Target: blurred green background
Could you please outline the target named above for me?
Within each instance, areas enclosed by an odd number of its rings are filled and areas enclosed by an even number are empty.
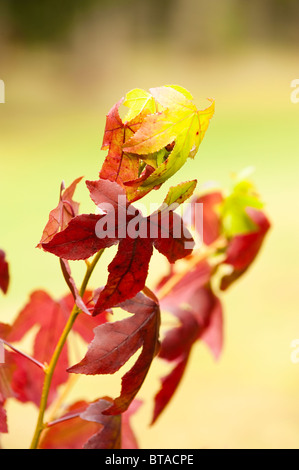
[[[255,167],[254,179],[265,203],[272,227],[261,253],[250,271],[222,297],[225,313],[225,342],[223,354],[216,364],[203,344],[197,343],[183,382],[169,407],[153,427],[149,427],[153,394],[158,390],[159,378],[166,370],[165,365],[154,365],[140,395],[146,402],[132,421],[143,448],[293,448],[299,445],[299,365],[291,362],[291,340],[299,338],[298,276],[299,253],[298,246],[299,105],[291,102],[291,80],[298,78],[299,2],[295,0],[267,0],[263,1],[221,0],[110,1],[48,0],[0,0],[0,77],[6,85],[6,104],[0,104],[0,208],[1,222],[0,247],[6,251],[10,263],[12,279],[8,297],[1,297],[0,321],[10,322],[27,300],[30,292],[37,288],[45,288],[57,299],[66,291],[56,258],[35,248],[51,210],[57,204],[61,179],[68,184],[79,176],[96,179],[105,155],[100,149],[106,114],[112,105],[131,89],[137,87],[146,89],[166,84],[180,84],[192,93],[198,106],[205,106],[208,96],[216,99],[216,112],[195,160],[189,162],[168,184],[197,177],[199,184],[215,180],[225,187],[229,187],[231,174],[249,166]],[[1,438],[4,448],[28,447],[37,412],[32,405],[20,405],[11,400],[8,407],[10,434]],[[119,377],[81,378],[71,399],[87,396],[94,398],[119,391]],[[105,262],[110,260],[114,252],[110,248],[92,280],[93,288],[106,282]],[[161,274],[164,261],[161,255],[155,254],[150,270],[149,285]],[[82,183],[76,194],[82,211],[95,210]],[[152,201],[161,200],[161,191],[150,195]],[[80,279],[81,269],[75,264],[74,272]]]

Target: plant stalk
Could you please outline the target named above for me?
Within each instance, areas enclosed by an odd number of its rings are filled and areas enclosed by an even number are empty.
[[[38,446],[41,433],[45,427],[44,416],[47,405],[48,397],[53,376],[55,369],[57,363],[64,345],[76,319],[81,310],[75,304],[73,309],[57,344],[49,365],[45,369],[45,376],[41,398],[38,418],[34,434],[30,448],[35,450]],[[102,248],[95,256],[91,263],[87,267],[86,271],[80,290],[80,296],[83,297],[92,273],[104,250]]]

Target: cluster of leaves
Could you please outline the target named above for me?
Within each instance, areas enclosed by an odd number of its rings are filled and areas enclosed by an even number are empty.
[[[154,423],[169,402],[182,378],[194,343],[198,340],[204,341],[211,350],[216,360],[220,355],[223,344],[223,311],[220,295],[221,291],[228,289],[237,279],[241,277],[250,266],[256,257],[270,226],[269,220],[261,209],[262,204],[251,182],[244,180],[236,182],[231,192],[227,195],[222,191],[211,191],[194,197],[191,203],[191,219],[193,227],[203,239],[204,247],[187,257],[185,267],[177,271],[171,267],[168,275],[163,278],[157,285],[156,292],[162,310],[171,314],[177,319],[177,324],[166,332],[159,353],[160,358],[174,364],[170,373],[162,379],[161,388],[155,396],[155,404],[153,418]],[[196,214],[195,208],[196,204],[202,204],[203,212],[200,222],[192,216]]]
[[[245,180],[238,181],[228,196],[219,191],[193,196],[197,180],[185,182],[170,188],[160,208],[153,214],[145,216],[131,204],[157,189],[179,170],[189,157],[194,158],[214,112],[214,101],[206,110],[198,111],[189,92],[179,86],[164,86],[147,91],[134,89],[111,109],[107,116],[102,149],[109,150],[97,181],[86,181],[90,196],[98,209],[95,214],[79,214],[79,204],[73,200],[75,189],[82,178],[78,178],[68,187],[61,186],[58,206],[51,211],[38,247],[58,257],[70,293],[57,301],[44,291],[35,291],[12,325],[0,324],[0,338],[6,346],[5,363],[0,366],[0,432],[7,432],[6,415],[3,406],[9,397],[39,405],[49,365],[65,330],[65,325],[76,309],[73,326],[60,352],[48,391],[47,408],[59,395],[59,387],[66,382],[70,374],[98,375],[116,373],[140,349],[139,357],[129,371],[123,375],[120,394],[117,398],[101,397],[92,402],[81,401],[70,405],[47,423],[38,444],[40,448],[133,448],[138,446],[129,424],[130,417],[141,404],[135,399],[156,356],[174,364],[170,373],[162,379],[161,388],[155,396],[153,423],[169,402],[181,380],[193,345],[199,338],[207,343],[217,358],[222,348],[222,308],[218,292],[226,289],[247,270],[257,255],[270,224],[262,210],[262,205],[251,183]],[[77,286],[72,276],[69,261],[85,260],[87,267],[93,266],[103,250],[118,244],[117,254],[109,265],[107,284],[92,291]],[[146,287],[149,264],[154,248],[166,257],[170,267],[168,275],[159,281],[154,292]],[[78,334],[89,346],[81,362],[69,365],[69,344],[74,334]],[[15,345],[34,327],[36,331],[31,356],[22,352]],[[5,294],[8,286],[8,268],[4,254],[0,251],[0,287]],[[177,322],[161,339],[160,334],[164,311],[173,315]],[[188,207],[189,227],[175,209],[191,197]],[[120,307],[128,315],[114,322],[111,313]],[[128,107],[127,116],[120,118],[120,104]],[[203,204],[203,220],[199,220],[196,206]],[[194,248],[199,233],[203,239],[200,248]],[[185,267],[179,270],[173,264],[182,259]]]

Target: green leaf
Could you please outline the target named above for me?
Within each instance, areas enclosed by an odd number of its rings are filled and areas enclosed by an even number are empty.
[[[219,207],[222,224],[222,229],[227,237],[232,237],[238,234],[248,233],[255,230],[257,228],[252,220],[248,215],[246,211],[247,206],[257,209],[262,209],[263,205],[253,183],[249,180],[240,178],[240,174],[235,177],[235,183],[230,194],[225,198],[223,202]]]
[[[144,90],[137,88],[128,92],[123,103],[129,110],[124,119],[125,123],[132,120],[143,111],[148,111],[149,115],[150,114],[157,112],[157,108],[156,103],[152,95]]]
[[[151,114],[146,116],[142,124],[135,134],[125,143],[124,151],[140,155],[142,159],[146,155],[155,153],[175,142],[174,147],[168,158],[159,165],[149,178],[144,181],[140,187],[140,191],[148,191],[152,188],[164,182],[179,170],[184,164],[188,157],[194,158],[195,155],[208,127],[210,120],[214,113],[214,101],[212,101],[210,106],[204,110],[199,111],[190,99],[191,95],[185,90],[184,93],[177,90],[184,90],[181,87],[166,86],[150,89],[152,95],[159,104],[165,109],[159,113]]]
[[[181,204],[187,200],[193,193],[197,184],[197,180],[191,180],[193,181],[189,181],[181,183],[176,186],[170,188],[164,201],[164,203],[170,206],[173,204]]]

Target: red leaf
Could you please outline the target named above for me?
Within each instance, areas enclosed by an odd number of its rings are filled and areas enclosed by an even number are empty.
[[[135,296],[144,287],[148,271],[149,262],[153,251],[152,243],[148,238],[143,239],[138,237],[136,238],[126,238],[120,241],[117,254],[108,267],[109,275],[107,284],[100,294],[95,307],[93,316],[124,301]]]
[[[80,417],[80,413],[86,410],[88,406],[88,402],[78,402],[68,408],[67,412],[54,424],[45,429],[42,434],[39,446],[40,449],[82,449],[87,440],[102,429],[102,425],[98,423],[84,420]]]
[[[220,302],[211,289],[210,284],[204,285],[207,281],[207,277],[211,276],[211,271],[206,262],[201,262],[194,271],[187,273],[169,294],[161,300],[161,307],[176,316],[180,320],[180,325],[167,331],[167,332],[161,344],[161,348],[159,354],[160,358],[171,362],[175,362],[175,366],[168,375],[161,380],[161,388],[155,397],[155,405],[152,423],[155,422],[173,396],[183,376],[193,344],[199,339],[205,341],[217,359],[222,349],[223,338],[222,317],[222,310]],[[197,277],[195,272],[199,272],[201,275]]]
[[[155,405],[152,424],[155,422],[173,396],[183,376],[188,360],[191,349],[194,343],[198,339],[200,332],[200,326],[191,312],[178,308],[174,307],[172,311],[180,320],[180,325],[168,331],[162,342],[159,357],[169,361],[175,361],[175,366],[171,372],[168,375],[161,379],[161,388],[155,397]]]
[[[44,250],[52,253],[62,258],[69,260],[74,260],[87,259],[103,248],[109,247],[118,242],[117,240],[110,237],[100,238],[96,236],[96,225],[99,220],[104,217],[103,215],[85,214],[76,217],[72,219],[68,226],[64,231],[57,233],[49,243],[43,243],[42,246]]]
[[[86,411],[80,414],[80,417],[85,420],[98,423],[102,425],[102,430],[91,437],[89,439],[83,446],[84,449],[121,449],[121,415],[113,416],[107,416],[102,412],[110,405],[111,401],[106,399],[102,399],[97,402],[90,404]]]
[[[44,449],[127,449],[137,449],[138,445],[130,425],[130,419],[140,406],[140,402],[134,401],[129,410],[121,415],[111,416],[104,415],[103,412],[112,402],[111,398],[106,397],[92,403],[80,401],[69,407],[66,413],[55,421],[48,424],[48,427],[43,432],[40,443],[39,448]]]
[[[102,149],[110,149],[104,162],[100,174],[100,178],[115,181],[121,184],[127,181],[138,179],[139,159],[136,157],[128,154],[123,151],[124,142],[133,134],[132,130],[126,125],[123,124],[118,111],[123,99],[114,105],[107,115],[106,124]]]
[[[3,403],[0,399],[0,433],[6,433],[8,432],[7,421],[7,417],[6,412],[3,406]]]
[[[189,354],[185,354],[176,364],[172,371],[166,376],[161,379],[161,387],[159,391],[155,397],[155,404],[154,408],[153,417],[151,424],[154,424],[173,396],[180,382],[185,371],[189,356]]]
[[[171,361],[175,360],[188,353],[193,344],[197,339],[200,333],[200,326],[192,312],[173,306],[172,313],[179,318],[180,322],[179,326],[172,329],[167,332],[161,344],[161,348],[158,357]]]
[[[233,237],[228,246],[224,263],[231,265],[233,268],[233,273],[226,275],[222,278],[220,289],[225,290],[249,268],[260,250],[266,234],[270,227],[270,223],[265,214],[261,211],[247,207],[247,213],[258,228],[256,231],[248,233],[237,235]]]
[[[114,401],[114,405],[107,410],[105,410],[105,414],[116,414],[121,413],[127,409],[139,390],[146,376],[157,349],[160,320],[159,306],[154,300],[140,293],[134,298],[118,305],[118,306],[133,314],[132,316],[119,321],[99,326],[94,330],[95,336],[89,347],[86,355],[81,362],[68,369],[69,372],[89,375],[102,374],[112,374],[119,370],[140,347],[142,347],[141,354],[132,368],[122,379],[122,386],[121,395]]]
[[[115,182],[109,181],[102,179],[95,181],[86,181],[86,184],[90,192],[90,196],[95,204],[106,212],[108,212],[111,208],[118,212],[119,211],[126,212],[129,204],[124,189],[120,185]]]
[[[86,183],[90,192],[90,196],[94,203],[103,211],[107,214],[102,220],[103,224],[106,224],[105,231],[108,235],[118,239],[125,238],[127,233],[126,232],[127,225],[130,221],[130,220],[139,215],[139,211],[134,208],[129,202],[123,188],[117,183],[101,179],[97,181],[87,181]],[[98,227],[98,232],[101,232],[100,227]]]
[[[199,339],[205,342],[210,349],[216,359],[218,359],[221,353],[223,345],[223,323],[222,306],[219,299],[212,290],[211,286],[208,284],[198,289],[189,299],[188,303],[191,309],[193,315],[196,319],[200,327]]]
[[[70,186],[63,190],[63,186],[61,186],[60,193],[60,197],[59,202],[57,207],[50,212],[48,221],[43,232],[41,239],[37,247],[41,248],[42,243],[48,243],[54,236],[58,232],[65,229],[73,217],[74,217],[78,214],[79,204],[72,199],[77,185],[82,179],[81,177],[75,180]]]
[[[105,399],[101,399],[98,401],[90,404],[82,401],[78,402],[71,406],[63,416],[55,422],[51,423],[49,427],[43,432],[39,447],[42,449],[93,449],[116,449],[120,448],[121,419],[119,416],[113,417],[103,416],[102,411],[112,402]]]
[[[0,288],[3,292],[5,294],[7,293],[9,282],[9,267],[7,262],[5,258],[5,254],[1,249],[0,252]]]
[[[74,260],[87,258],[104,247],[108,247],[119,242],[118,252],[108,268],[109,274],[107,284],[100,294],[93,313],[95,315],[120,303],[135,296],[144,287],[153,250],[153,245],[172,262],[190,254],[194,243],[191,235],[184,226],[182,219],[170,209],[158,212],[156,217],[152,216],[145,218],[128,202],[124,190],[115,182],[101,180],[97,181],[86,181],[92,199],[105,214],[97,215],[80,215],[73,219],[65,230],[55,235],[49,243],[42,245],[45,250],[53,253],[61,258]],[[75,297],[80,302],[66,264],[63,268],[65,277]],[[155,230],[155,236],[151,232],[152,226]]]
[[[60,303],[55,301],[44,291],[37,291],[32,294],[28,303],[13,323],[11,332],[8,338],[11,342],[21,340],[28,331],[33,327],[38,325],[39,329],[34,340],[33,356],[41,363],[49,363],[57,343],[63,330],[69,314],[62,307]],[[44,377],[43,371],[30,362],[25,358],[15,354],[15,359],[18,366],[14,374],[13,381],[13,389],[15,390],[20,401],[33,401],[38,407],[40,399]],[[68,361],[67,348],[65,347],[62,352],[53,377],[50,393],[49,402],[55,397],[57,387],[66,381],[67,377],[66,369],[68,365]]]
[[[196,198],[192,201],[192,207],[194,217],[196,214],[195,210],[196,204],[203,204],[202,209],[202,221],[199,217],[195,217],[195,220],[192,219],[194,225],[198,233],[203,235],[203,242],[207,245],[209,245],[215,241],[220,235],[221,225],[221,220],[219,215],[216,209],[218,204],[220,204],[223,200],[223,195],[219,192],[213,192],[201,196]]]
[[[10,342],[20,341],[25,335],[29,331],[34,327],[39,327],[34,339],[33,350],[33,357],[42,363],[49,363],[57,343],[68,319],[74,304],[74,300],[71,293],[60,301],[54,301],[45,291],[37,291],[32,294],[28,303],[22,310],[12,325],[11,330],[7,337]],[[17,366],[13,376],[12,386],[18,400],[24,402],[31,401],[39,406],[40,399],[44,378],[44,374],[42,370],[22,356],[14,354],[14,360]],[[106,320],[106,315],[102,315],[96,319],[84,313],[80,313],[74,325],[74,330],[78,332],[86,341],[90,342],[93,336],[92,332],[94,328]],[[67,343],[61,354],[60,358],[56,367],[51,386],[48,404],[55,398],[57,387],[61,384],[65,382],[68,377],[66,370],[68,366],[68,362]],[[85,305],[91,297],[91,292],[87,291],[82,301]]]
[[[212,275],[212,269],[207,261],[199,261],[196,265],[188,270],[170,289],[166,297],[163,296],[162,302],[166,309],[169,302],[173,305],[177,305],[184,302],[188,299],[201,287],[208,283]],[[161,297],[161,293],[165,287],[165,285],[172,282],[172,280],[177,274],[175,270],[172,270],[170,275],[166,276],[163,280],[157,287],[157,293],[158,297]]]
[[[194,247],[194,241],[191,234],[185,226],[182,218],[177,214],[171,211],[164,211],[159,218],[159,228],[158,226],[159,236],[155,239],[154,244],[155,248],[166,257],[171,264],[178,260],[191,254]]]

